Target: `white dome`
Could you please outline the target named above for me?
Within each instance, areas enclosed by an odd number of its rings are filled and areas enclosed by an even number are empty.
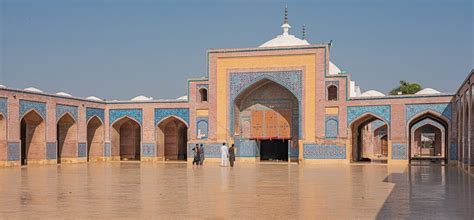
[[[6,88],[6,86],[2,85],[0,85],[0,88]]]
[[[367,91],[361,94],[359,97],[380,97],[385,96],[384,94],[375,90],[371,90]]]
[[[176,99],[177,100],[188,100],[188,96],[182,96]]]
[[[414,94],[421,95],[434,94],[438,94],[442,93],[434,89],[430,88],[426,88],[424,89],[423,89],[416,93]]]
[[[291,46],[301,46],[310,45],[308,41],[307,40],[303,40],[298,38],[293,35],[278,35],[278,36],[270,40],[259,46],[260,47],[272,47]]]
[[[154,99],[152,97],[148,97],[141,95],[139,96],[137,96],[131,99],[131,101],[149,101]]]
[[[341,73],[341,71],[335,64],[330,61],[329,64],[329,75],[336,75]]]
[[[103,100],[97,97],[93,96],[90,96],[85,99],[96,101],[103,101]]]
[[[56,93],[56,95],[63,96],[71,97],[73,96],[69,94],[64,92],[60,92]]]
[[[36,88],[32,87],[27,87],[29,88],[25,88],[24,91],[35,92],[39,93],[43,93],[44,92]]]

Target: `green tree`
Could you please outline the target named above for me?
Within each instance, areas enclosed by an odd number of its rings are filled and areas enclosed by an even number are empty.
[[[420,84],[414,83],[410,83],[403,80],[401,80],[399,86],[395,88],[390,91],[390,95],[399,95],[399,92],[404,95],[410,94],[414,94],[422,89],[422,87]]]

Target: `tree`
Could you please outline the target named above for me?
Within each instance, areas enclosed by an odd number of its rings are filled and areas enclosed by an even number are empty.
[[[422,88],[423,87],[419,84],[415,83],[410,83],[403,80],[401,80],[399,86],[395,88],[390,91],[390,95],[399,95],[399,92],[404,95],[410,94],[414,94],[421,90]]]

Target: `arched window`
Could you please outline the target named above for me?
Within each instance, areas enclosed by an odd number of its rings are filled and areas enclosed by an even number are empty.
[[[200,96],[200,102],[207,102],[208,100],[208,94],[207,89],[203,88],[199,90]]]
[[[334,101],[338,100],[338,93],[337,89],[338,90],[337,86],[333,85],[331,85],[327,87],[327,99],[330,101]]]

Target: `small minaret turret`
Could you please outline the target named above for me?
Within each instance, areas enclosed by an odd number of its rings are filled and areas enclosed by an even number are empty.
[[[291,27],[288,23],[288,9],[286,5],[284,13],[284,21],[281,27],[283,30],[283,35],[287,35],[289,34],[289,30]]]

